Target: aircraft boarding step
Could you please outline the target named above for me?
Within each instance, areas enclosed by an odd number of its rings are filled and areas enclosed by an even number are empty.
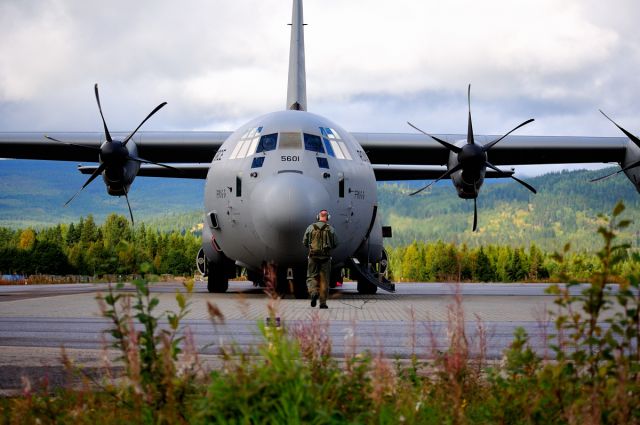
[[[350,277],[358,279],[363,279],[376,286],[388,292],[395,292],[395,284],[387,279],[384,275],[373,271],[371,268],[362,264],[355,258],[348,258],[348,265],[355,275]]]

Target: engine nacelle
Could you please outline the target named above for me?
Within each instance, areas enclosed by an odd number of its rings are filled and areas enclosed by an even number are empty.
[[[465,199],[472,199],[477,198],[480,188],[483,184],[486,172],[485,162],[487,157],[485,153],[481,151],[481,147],[477,145],[470,145],[460,141],[457,145],[463,149],[460,153],[450,152],[447,166],[449,170],[455,168],[461,162],[466,166],[460,170],[455,172],[450,176],[459,197]]]
[[[127,156],[138,157],[137,145],[131,139],[125,147],[118,140],[111,143],[104,142],[101,148],[100,160],[109,163],[103,174],[103,180],[106,186],[108,194],[114,196],[122,196],[129,192],[130,187],[138,173],[141,165],[138,161],[127,159]]]

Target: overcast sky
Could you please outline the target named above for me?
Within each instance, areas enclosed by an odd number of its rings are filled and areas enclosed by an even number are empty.
[[[304,4],[307,69],[308,110],[328,117],[351,131],[414,132],[406,123],[407,119],[431,133],[462,133],[466,131],[466,85],[472,83],[472,109],[476,134],[503,133],[530,117],[537,120],[517,134],[619,136],[619,132],[597,112],[600,107],[631,132],[640,134],[640,39],[637,34],[640,4],[637,0],[444,0],[306,0]],[[169,104],[143,127],[147,130],[234,130],[254,116],[285,108],[291,0],[188,0],[182,1],[0,0],[0,131],[32,131],[101,130],[92,86],[99,82],[106,119],[113,130],[130,131],[157,104],[165,100]]]

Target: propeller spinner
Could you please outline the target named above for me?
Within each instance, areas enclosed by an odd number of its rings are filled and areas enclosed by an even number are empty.
[[[510,177],[525,187],[532,192],[536,194],[536,190],[532,186],[508,173],[501,170],[487,160],[487,154],[490,149],[510,134],[519,128],[534,121],[534,119],[530,119],[520,124],[502,136],[484,145],[480,145],[475,142],[473,131],[470,102],[470,84],[468,88],[468,122],[467,143],[462,146],[456,146],[426,132],[425,132],[408,121],[408,124],[418,131],[430,137],[456,155],[457,164],[448,170],[442,175],[435,180],[423,187],[411,193],[410,196],[415,195],[421,192],[441,180],[450,176],[458,171],[463,170],[463,173],[479,177],[487,167],[495,171],[505,177]],[[476,196],[474,198],[474,208],[473,231],[477,231],[477,209]]]
[[[68,145],[96,151],[99,157],[100,165],[92,174],[83,185],[65,204],[66,206],[85,188],[97,177],[104,172],[109,172],[109,170],[114,170],[114,174],[119,175],[115,170],[121,169],[129,161],[133,161],[141,163],[154,164],[177,171],[180,171],[175,168],[167,165],[143,159],[131,154],[126,147],[127,144],[146,121],[168,103],[163,102],[154,108],[148,115],[126,138],[121,141],[113,139],[109,131],[102,109],[99,96],[98,85],[96,82],[94,89],[96,100],[102,121],[106,140],[99,148],[90,146],[65,142],[46,135],[44,137],[52,141]],[[134,220],[128,196],[127,185],[123,184],[123,190],[129,211],[132,223],[134,223]]]

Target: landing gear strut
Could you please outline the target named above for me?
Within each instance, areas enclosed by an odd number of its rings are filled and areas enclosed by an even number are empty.
[[[207,288],[210,293],[223,293],[227,291],[228,287],[228,276],[224,264],[214,264],[210,263],[208,269],[209,272],[208,277],[208,281]]]
[[[283,267],[279,267],[277,273],[277,291],[280,296],[284,296],[287,294],[293,293],[296,299],[305,299],[309,297],[306,281],[306,268],[300,267],[289,268]]]

